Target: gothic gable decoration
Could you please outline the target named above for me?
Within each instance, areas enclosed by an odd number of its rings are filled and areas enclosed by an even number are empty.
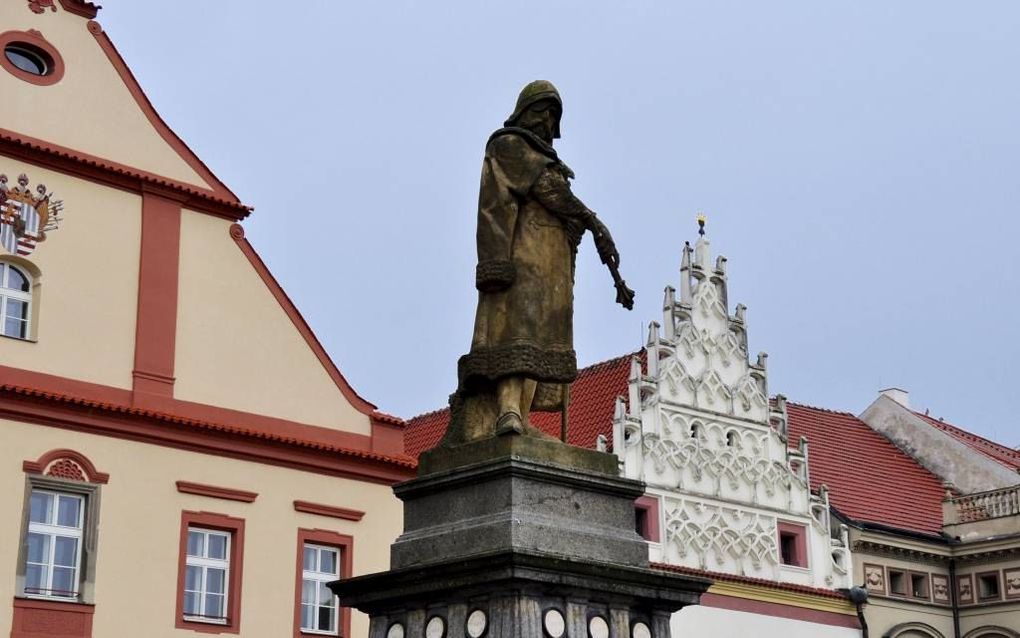
[[[57,230],[62,219],[63,202],[54,198],[52,192],[48,191],[44,184],[38,184],[34,190],[29,186],[29,177],[25,174],[18,175],[17,185],[9,186],[7,174],[0,174],[0,248],[7,253],[27,256],[33,252],[38,243],[45,241],[48,232]]]
[[[646,482],[648,493],[661,501],[662,541],[650,544],[651,560],[692,568],[825,588],[849,587],[851,583],[848,530],[830,519],[827,488],[811,493],[807,439],[789,440],[785,399],[781,395],[769,402],[765,353],[750,359],[748,350],[746,306],[729,304],[726,257],[712,258],[703,227],[696,245],[685,244],[681,261],[679,290],[666,286],[662,320],[651,322],[643,354],[632,358],[628,396],[617,400],[613,432],[613,449],[622,460],[626,476]],[[780,542],[783,535],[797,537],[790,529],[802,530],[806,555],[800,559],[789,553],[784,556]]]

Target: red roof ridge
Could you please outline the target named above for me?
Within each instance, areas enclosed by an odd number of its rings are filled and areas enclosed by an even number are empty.
[[[1011,459],[1020,467],[1020,451],[1011,448],[1007,446],[996,442],[977,434],[971,432],[953,424],[913,410],[910,410],[916,415],[929,424],[939,429],[947,430],[949,434],[954,434],[977,443],[991,447],[998,453]]]
[[[578,376],[584,374],[588,374],[604,367],[611,365],[619,364],[623,360],[628,360],[636,356],[643,356],[644,350],[642,349],[633,352],[613,357],[596,362],[586,366],[578,370]]]
[[[782,582],[769,579],[745,576],[662,563],[652,562],[651,567],[658,570],[701,576],[712,579],[767,587],[773,589],[788,591],[837,599],[846,600],[846,596],[835,590]]]
[[[405,421],[409,422],[413,422],[438,415],[445,412],[449,411],[449,406],[439,408],[410,417]]]
[[[407,422],[401,418],[377,409],[372,411],[370,416],[384,422],[396,425],[406,426]]]
[[[317,442],[279,435],[269,432],[262,432],[225,424],[185,417],[149,409],[127,406],[70,395],[52,392],[14,384],[5,383],[0,385],[0,391],[92,408],[106,411],[143,417],[170,423],[264,439],[306,448],[330,452],[388,463],[407,468],[413,468],[417,466],[415,459],[405,455],[389,455],[326,443]]]
[[[787,405],[815,411],[852,417],[857,419],[857,415],[847,411],[831,409],[797,402],[788,400]]]

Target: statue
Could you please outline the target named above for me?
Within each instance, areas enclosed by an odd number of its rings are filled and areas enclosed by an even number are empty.
[[[562,436],[565,441],[568,388],[578,373],[572,335],[573,287],[576,252],[586,230],[591,232],[601,261],[611,270],[617,290],[617,302],[631,310],[634,296],[618,273],[619,256],[608,228],[571,192],[570,181],[575,175],[553,149],[553,140],[560,137],[561,97],[550,81],[533,81],[522,90],[513,113],[488,141],[483,162],[478,209],[476,286],[479,296],[471,350],[458,361],[458,389],[451,399],[451,424],[443,444],[452,445],[503,434],[546,435],[528,424],[530,410],[561,411],[564,418]]]

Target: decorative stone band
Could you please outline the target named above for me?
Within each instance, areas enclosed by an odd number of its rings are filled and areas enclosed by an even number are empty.
[[[493,635],[509,638],[555,636],[561,620],[546,614],[551,608],[561,615],[566,635],[630,638],[665,638],[669,637],[669,614],[687,605],[696,604],[711,582],[698,577],[664,573],[657,570],[517,552],[500,552],[471,558],[335,581],[328,585],[340,598],[342,605],[354,607],[372,616],[369,637],[417,638],[426,635],[429,617],[442,616],[452,635],[464,635],[474,638]],[[631,601],[609,608],[605,600]]]
[[[473,379],[480,378],[492,381],[508,376],[524,374],[540,381],[554,383],[570,383],[577,377],[576,352],[572,349],[555,350],[528,344],[514,344],[491,348],[479,348],[472,352],[462,356],[458,362],[458,377],[461,387],[468,387]]]
[[[514,264],[508,260],[481,260],[476,267],[476,288],[483,292],[497,292],[506,289],[514,282],[516,275]]]
[[[258,495],[257,493],[229,488],[202,484],[185,481],[177,481],[176,485],[178,492],[196,495],[248,503],[254,502]]]
[[[345,520],[355,521],[360,521],[364,516],[366,512],[351,509],[332,506],[300,500],[293,500],[293,506],[295,511]]]

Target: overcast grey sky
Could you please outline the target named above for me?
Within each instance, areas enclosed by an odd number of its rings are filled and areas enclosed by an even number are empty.
[[[676,282],[682,241],[696,238],[695,213],[705,211],[714,251],[729,256],[730,300],[747,304],[751,352],[769,351],[770,389],[799,402],[860,413],[884,385],[909,389],[914,406],[1014,446],[1020,444],[1018,417],[1018,222],[1020,147],[1020,4],[1014,0],[972,2],[916,1],[426,2],[299,2],[179,0],[173,3],[106,0],[100,19],[163,117],[256,212],[244,225],[251,240],[358,392],[385,410],[405,417],[442,406],[455,385],[455,359],[467,350],[474,311],[474,231],[480,163],[486,137],[506,118],[522,85],[535,78],[554,80],[566,101],[559,152],[578,174],[573,190],[610,225],[622,256],[621,270],[638,295],[633,313],[616,306],[611,281],[586,238],[577,273],[575,333],[580,365],[586,365],[640,348],[647,322],[660,316],[663,285]]]

